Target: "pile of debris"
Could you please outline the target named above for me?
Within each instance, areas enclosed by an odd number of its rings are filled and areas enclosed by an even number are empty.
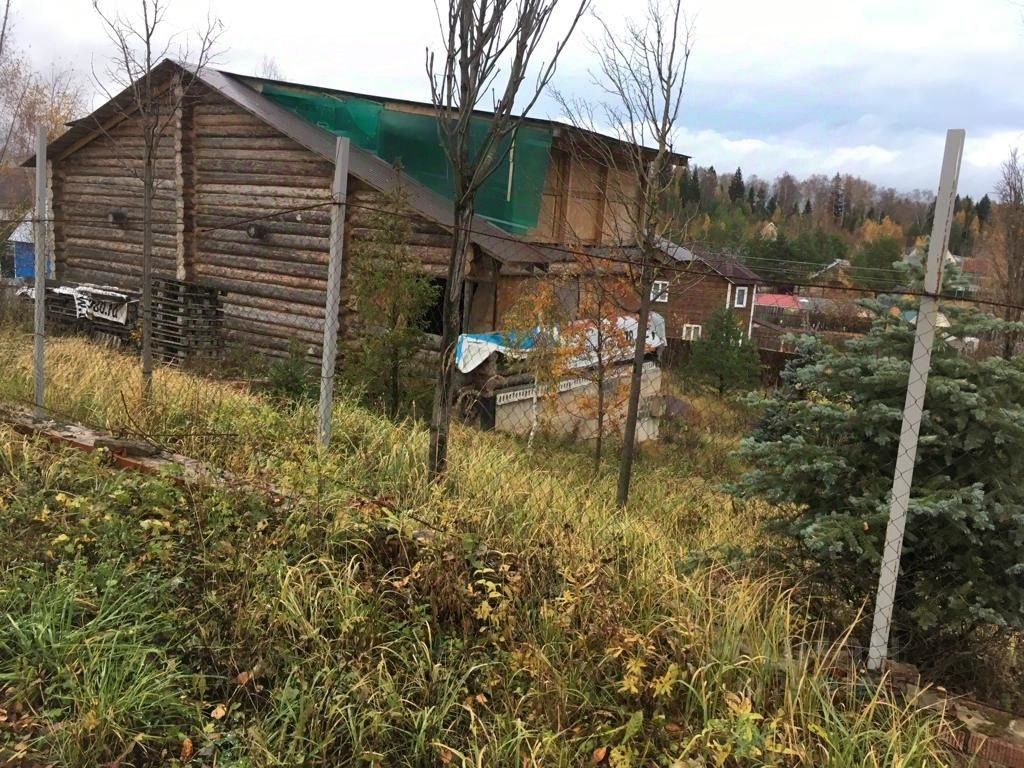
[[[223,310],[220,290],[169,278],[155,278],[152,282],[152,323],[154,356],[164,362],[179,363],[195,357],[217,355],[223,348]],[[139,293],[115,287],[86,284],[54,284],[46,286],[45,309],[47,328],[56,331],[82,333],[94,339],[122,346],[137,347],[141,338],[140,315],[141,297]],[[35,301],[34,287],[23,287],[16,293],[27,300]]]
[[[223,348],[223,309],[221,301],[221,292],[217,289],[179,280],[160,278],[153,280],[152,291],[153,323],[153,347],[154,355],[165,362],[178,363],[197,357],[215,357]]]

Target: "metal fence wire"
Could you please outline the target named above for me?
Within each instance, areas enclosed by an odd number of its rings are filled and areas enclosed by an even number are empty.
[[[303,442],[329,447],[338,382],[361,353],[359,337],[345,336],[346,299],[342,289],[347,267],[341,260],[346,204],[347,139],[338,142],[333,200],[317,207],[330,209],[330,256],[321,270],[323,289],[298,302],[299,289],[264,296],[235,294],[211,281],[186,281],[158,269],[152,283],[153,346],[159,361],[188,371],[190,376],[159,382],[149,403],[133,380],[134,369],[81,373],[68,357],[81,351],[65,344],[46,351],[46,338],[69,332],[134,353],[139,347],[139,291],[47,282],[46,220],[36,216],[38,249],[34,290],[4,288],[4,325],[35,330],[11,338],[33,340],[33,387],[8,391],[9,405],[35,409],[38,417],[79,424],[180,454],[193,453],[232,472],[257,471]],[[666,349],[651,348],[638,370],[633,363],[632,336],[613,349],[593,346],[591,329],[586,329],[569,357],[586,358],[586,364],[567,365],[565,349],[535,337],[529,346],[506,355],[485,354],[483,363],[459,373],[454,406],[455,416],[475,429],[498,432],[531,446],[540,440],[573,443],[598,466],[615,462],[622,446],[633,378],[640,379],[635,438],[639,445],[664,443],[689,418],[674,364],[667,365]],[[889,633],[933,346],[939,327],[942,271],[963,144],[963,132],[952,131],[948,139],[923,290],[903,293],[920,298],[898,451],[868,659],[869,668],[878,669],[889,654]],[[363,400],[393,416],[425,417],[430,397],[410,397],[404,408],[384,400],[399,390],[429,394],[436,376],[439,351],[434,339],[383,376],[383,385]],[[241,394],[266,393],[275,403],[317,402],[316,408],[284,407],[277,421],[288,440],[275,436],[240,447],[231,421],[238,416],[237,404],[227,394],[233,384]],[[16,366],[22,352],[6,340],[5,363]],[[101,401],[123,405],[103,412],[92,405]],[[346,387],[359,390],[358,376],[345,378]],[[232,222],[231,226],[257,226],[249,219]],[[30,307],[35,314],[31,325],[25,315]]]

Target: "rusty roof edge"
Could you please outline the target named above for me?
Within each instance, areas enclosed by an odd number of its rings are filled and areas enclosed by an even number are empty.
[[[312,151],[334,162],[336,135],[301,118],[249,86],[240,77],[217,70],[207,69],[199,73],[199,79],[232,101]],[[454,228],[453,210],[449,200],[407,176],[401,177],[393,166],[372,153],[353,144],[350,147],[350,172],[362,181],[377,189],[388,191],[401,184],[410,192],[409,204],[419,213],[450,230]],[[543,252],[505,232],[481,217],[474,216],[470,239],[499,261],[519,263],[548,264],[552,259]]]
[[[691,263],[695,261],[702,263],[714,273],[733,284],[764,283],[764,279],[734,255],[682,245],[666,238],[657,238],[656,249],[666,257],[677,263]],[[619,250],[624,252],[637,250],[636,244],[623,244],[621,245],[607,245],[587,246],[583,249],[588,252]],[[722,265],[735,265],[739,274],[730,274],[722,269]]]

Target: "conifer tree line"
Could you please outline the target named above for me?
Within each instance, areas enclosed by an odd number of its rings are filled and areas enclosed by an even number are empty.
[[[799,278],[800,269],[809,274],[840,259],[849,259],[865,275],[892,268],[892,264],[921,243],[931,229],[934,212],[934,194],[929,191],[902,192],[890,187],[883,187],[852,174],[815,174],[801,180],[787,172],[771,180],[744,174],[742,167],[720,176],[714,165],[678,168],[673,200],[669,203],[678,209],[678,238],[741,254],[773,280],[771,264],[791,262],[786,268],[787,275]],[[950,241],[950,251],[962,257],[983,256],[992,237],[991,223],[998,203],[987,194],[977,200],[967,195],[957,197]]]

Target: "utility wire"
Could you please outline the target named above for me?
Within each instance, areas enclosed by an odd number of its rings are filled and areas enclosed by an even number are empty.
[[[749,257],[745,259],[718,250],[705,248],[700,252],[694,252],[695,260],[700,261],[702,256],[712,256],[725,260],[734,265],[744,265],[749,261],[764,261],[778,264],[786,285],[803,288],[815,288],[866,295],[888,293],[917,298],[931,297],[995,308],[1024,311],[1024,305],[945,293],[934,294],[891,283],[855,286],[813,281],[808,279],[804,265],[822,268],[828,265],[796,260],[773,260],[766,257]],[[541,254],[545,252],[563,254],[575,260],[592,260],[634,268],[641,266],[636,260],[627,256],[616,256],[609,252],[637,250],[636,246],[626,245],[578,247],[527,241],[504,233],[438,223],[440,228],[517,244],[535,250]],[[256,222],[270,220],[277,217],[332,206],[334,201],[329,200],[307,205],[284,209],[257,216],[234,220],[218,226],[199,229],[200,234],[226,230]],[[343,204],[354,209],[417,220],[423,218],[420,214],[409,211],[400,211],[354,202],[350,199]],[[671,274],[694,276],[693,261],[686,264],[659,263],[651,266],[659,276]],[[46,217],[45,222],[71,224],[87,220],[109,222],[107,217],[88,217],[76,216],[58,220]],[[885,280],[882,276],[861,275],[861,283]],[[893,268],[890,272],[895,280],[905,279],[905,275]],[[856,270],[878,270],[884,272],[886,268],[852,267]],[[28,216],[17,221],[37,221],[34,217]],[[710,270],[718,272],[713,265],[707,264]]]

